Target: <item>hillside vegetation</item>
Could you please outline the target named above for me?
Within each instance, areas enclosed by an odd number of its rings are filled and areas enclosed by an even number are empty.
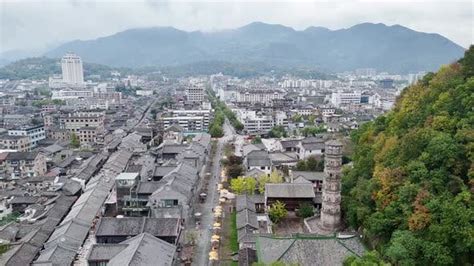
[[[124,75],[129,74],[146,75],[144,74],[158,74],[158,79],[162,80],[162,74],[172,78],[177,77],[197,75],[209,75],[217,73],[245,78],[266,75],[272,75],[280,78],[285,75],[293,75],[296,77],[308,79],[324,79],[335,78],[335,76],[323,73],[313,68],[295,67],[282,67],[272,66],[262,62],[242,63],[234,63],[215,61],[201,61],[195,63],[169,67],[142,67],[133,69],[120,67],[110,67],[105,65],[83,62],[84,74],[86,78],[90,75],[99,75],[104,78],[110,77],[110,72],[115,69]],[[55,59],[44,57],[33,57],[24,59],[11,63],[0,68],[0,79],[20,80],[23,79],[47,79],[54,74],[61,74],[60,58]],[[153,79],[152,75],[148,77]]]
[[[474,172],[474,46],[471,47],[460,61],[443,67],[436,73],[427,74],[419,83],[405,89],[399,98],[393,111],[371,123],[366,124],[352,135],[355,144],[354,163],[353,168],[345,172],[343,179],[343,208],[348,224],[363,231],[367,244],[377,250],[384,259],[396,265],[461,265],[473,263],[474,239],[474,210],[473,206]]]

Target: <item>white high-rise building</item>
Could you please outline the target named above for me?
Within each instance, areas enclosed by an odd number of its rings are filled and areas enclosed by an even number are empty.
[[[333,106],[337,108],[343,106],[341,105],[360,104],[361,102],[361,91],[345,92],[337,91],[339,92],[333,92],[331,95],[330,101]]]
[[[61,63],[62,71],[63,82],[67,85],[74,86],[83,86],[84,82],[83,69],[82,61],[80,57],[72,53],[68,53],[62,57]]]

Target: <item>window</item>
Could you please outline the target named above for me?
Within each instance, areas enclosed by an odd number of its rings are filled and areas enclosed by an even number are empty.
[[[172,199],[170,200],[164,200],[164,203],[165,207],[170,207],[177,206],[178,204],[178,200],[176,199]]]
[[[164,203],[165,207],[171,207],[172,205],[172,200],[164,200]]]

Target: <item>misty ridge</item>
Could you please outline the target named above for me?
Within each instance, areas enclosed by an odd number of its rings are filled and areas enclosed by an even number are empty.
[[[136,28],[92,40],[77,40],[66,43],[46,53],[47,57],[58,58],[70,51],[77,53],[87,62],[119,67],[174,66],[210,61],[218,61],[236,63],[264,62],[272,66],[307,67],[315,68],[325,72],[337,72],[369,67],[392,73],[404,73],[436,70],[442,65],[453,61],[461,57],[466,49],[440,35],[415,31],[399,25],[388,26],[384,24],[362,23],[346,29],[332,30],[321,27],[310,27],[301,31],[283,25],[255,22],[239,28],[212,32],[193,31],[189,32],[170,27]]]

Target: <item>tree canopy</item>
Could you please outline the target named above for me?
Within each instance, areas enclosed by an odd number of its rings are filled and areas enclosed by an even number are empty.
[[[287,216],[287,212],[288,213],[285,207],[286,207],[284,203],[280,201],[277,201],[271,205],[268,209],[268,214],[273,223],[278,223]]]
[[[280,126],[275,126],[270,130],[269,134],[268,134],[270,138],[278,138],[287,137],[287,133],[284,126],[278,125]]]
[[[273,184],[279,183],[283,183],[284,180],[282,175],[276,170],[273,170],[269,176],[265,174],[262,175],[258,177],[257,182],[257,186],[259,193],[263,194],[265,191],[265,184],[270,183],[275,183]]]
[[[250,195],[255,193],[257,181],[252,177],[237,177],[239,178],[235,178],[231,179],[230,183],[230,187],[234,193],[239,194],[250,194]]]
[[[80,141],[78,136],[74,133],[73,134],[72,132],[71,137],[70,143],[73,148],[79,148],[80,146]]]
[[[362,228],[369,245],[379,251],[383,258],[398,265],[459,265],[473,263],[472,256],[474,249],[474,214],[472,193],[474,182],[474,79],[472,69],[474,69],[474,46],[470,47],[463,60],[441,68],[438,72],[426,75],[422,80],[403,91],[392,111],[370,123],[365,124],[351,135],[355,145],[353,157],[353,168],[344,173],[342,192],[345,217],[349,225],[355,228]]]
[[[319,171],[319,172],[324,170],[324,159],[319,159],[314,156],[310,156],[305,160],[301,160],[297,162],[296,169],[298,171]]]

